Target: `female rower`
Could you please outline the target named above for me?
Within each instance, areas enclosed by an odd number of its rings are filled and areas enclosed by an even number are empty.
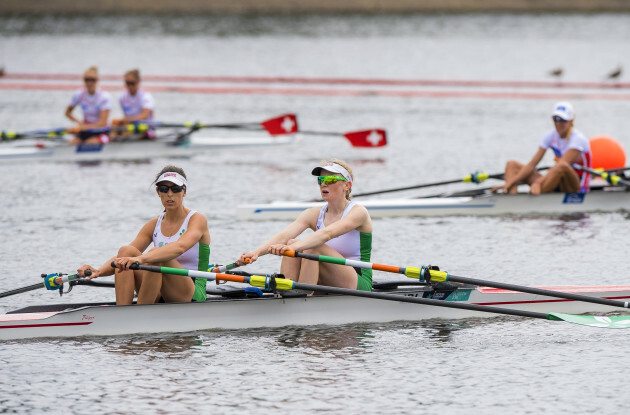
[[[76,130],[80,133],[69,144],[99,144],[109,142],[109,135],[105,132],[98,132],[99,129],[105,130],[108,126],[108,120],[111,108],[111,98],[109,94],[97,87],[98,79],[98,71],[97,67],[93,66],[85,71],[83,79],[86,87],[77,90],[73,95],[71,101],[65,112],[66,117],[77,124]],[[83,112],[84,119],[81,121],[72,114],[73,110],[79,104]],[[91,133],[84,130],[97,130]]]
[[[322,199],[326,202],[323,206],[310,208],[301,213],[295,221],[280,232],[252,251],[242,254],[239,260],[240,264],[254,261],[260,256],[269,253],[280,255],[287,250],[295,250],[313,254],[365,261],[370,262],[372,235],[372,222],[368,212],[364,207],[351,201],[351,190],[354,177],[351,169],[344,161],[336,159],[323,160],[322,165],[314,168],[311,173],[317,177]],[[283,257],[281,265],[281,273],[298,283],[314,284],[370,291],[372,287],[372,269],[357,269],[343,265],[324,263],[298,258]],[[302,239],[294,239],[309,227],[315,232]]]
[[[208,271],[210,248],[210,236],[206,217],[202,214],[184,207],[183,200],[186,195],[187,187],[186,175],[182,169],[174,166],[165,166],[155,179],[156,191],[164,208],[164,212],[146,223],[132,242],[128,245],[120,248],[116,257],[110,259],[97,270],[86,264],[78,269],[79,276],[84,276],[85,271],[89,269],[93,272],[89,279],[115,274],[116,304],[121,305],[132,304],[135,289],[138,295],[137,304],[153,303],[161,299],[165,302],[177,302],[206,301],[206,279],[187,277],[129,269],[130,265],[136,263]],[[143,253],[152,242],[154,247],[147,252]],[[111,266],[112,260],[117,268]]]
[[[124,118],[113,120],[113,124],[120,125],[126,125],[133,122],[142,121],[152,121],[154,112],[154,100],[151,94],[140,89],[140,73],[138,69],[134,69],[126,72],[124,76],[126,91],[120,96],[119,101],[121,107],[124,114]],[[138,138],[142,139],[146,138],[153,139],[156,137],[154,128],[150,128],[143,135]],[[118,137],[125,137],[130,134],[123,132],[114,134]]]

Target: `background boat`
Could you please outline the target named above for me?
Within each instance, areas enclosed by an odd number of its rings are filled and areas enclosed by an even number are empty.
[[[299,140],[295,134],[272,137],[264,133],[253,135],[204,137],[190,136],[183,140],[176,140],[172,138],[158,138],[154,140],[144,140],[114,141],[106,144],[70,145],[63,139],[47,140],[27,139],[4,144],[0,144],[0,163],[13,161],[36,160],[68,161],[123,160],[138,160],[156,158],[172,158],[191,157],[195,155],[226,149],[236,149],[245,150],[254,148],[265,147],[287,146],[292,145]]]

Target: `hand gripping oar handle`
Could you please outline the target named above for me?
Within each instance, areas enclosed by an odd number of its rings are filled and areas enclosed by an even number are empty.
[[[310,260],[370,269],[394,273],[402,274],[410,278],[418,279],[421,282],[442,282],[447,281],[465,283],[480,286],[484,286],[551,297],[601,304],[615,307],[630,308],[629,302],[614,300],[583,295],[523,286],[477,279],[456,276],[443,271],[431,269],[430,266],[412,267],[399,267],[387,265],[370,263],[342,258],[324,256],[320,255],[306,254],[296,251],[287,250],[283,254],[284,256],[304,258]]]

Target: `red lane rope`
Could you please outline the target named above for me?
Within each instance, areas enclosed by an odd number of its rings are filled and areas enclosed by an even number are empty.
[[[630,94],[599,92],[601,93],[571,92],[567,91],[561,92],[521,92],[499,91],[466,91],[406,90],[364,89],[331,89],[309,88],[241,87],[213,87],[191,86],[148,85],[144,84],[143,89],[152,92],[192,93],[205,94],[247,94],[270,95],[301,95],[324,96],[369,97],[407,97],[442,98],[527,99],[567,99],[590,100],[630,100]],[[71,84],[33,83],[0,83],[0,90],[76,90],[82,86],[79,82]],[[123,90],[123,86],[108,85],[100,85],[105,90],[116,91]]]
[[[614,81],[606,82],[573,82],[551,81],[522,81],[462,80],[400,79],[366,78],[330,78],[308,77],[290,77],[276,76],[272,77],[254,76],[236,76],[172,75],[142,75],[143,81],[154,82],[186,82],[209,83],[269,83],[337,85],[367,85],[390,86],[424,86],[447,87],[493,87],[534,88],[570,88],[593,89],[623,89],[630,88],[630,83],[622,83]],[[81,75],[75,74],[53,73],[6,73],[0,78],[9,79],[40,80],[68,80],[81,82]],[[101,80],[122,82],[123,75],[104,74],[100,76]]]

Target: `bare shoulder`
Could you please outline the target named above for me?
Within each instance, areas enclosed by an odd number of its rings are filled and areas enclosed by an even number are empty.
[[[315,206],[305,210],[300,214],[296,220],[296,222],[299,222],[309,227],[314,228],[317,222],[318,217],[322,207],[320,206]]]
[[[189,223],[193,224],[197,224],[201,226],[207,226],[207,217],[203,214],[197,211],[191,217]]]
[[[369,218],[369,213],[367,209],[361,204],[355,202],[355,203],[350,212],[354,214],[360,215]]]
[[[159,217],[160,216],[158,216],[151,219],[147,222],[145,224],[142,229],[142,230],[149,229],[152,234],[153,230],[157,224]]]
[[[355,203],[351,210],[347,216],[353,217],[359,225],[355,228],[360,232],[371,233],[373,228],[372,225],[372,221],[368,211],[363,205]]]

